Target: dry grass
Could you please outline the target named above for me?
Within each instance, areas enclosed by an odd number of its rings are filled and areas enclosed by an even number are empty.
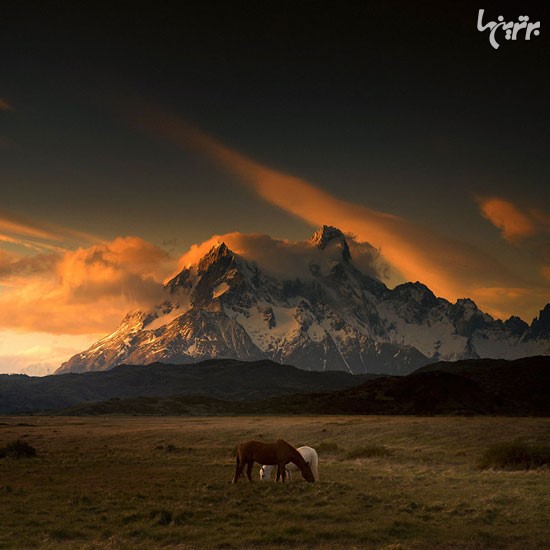
[[[490,446],[484,453],[480,461],[480,467],[484,469],[491,468],[498,469],[521,470],[526,470],[543,467],[547,466],[550,462],[550,446],[537,446],[527,445],[521,442],[516,441],[511,443],[503,443]]]
[[[73,418],[0,418],[0,447],[18,438],[37,448],[37,458],[19,461],[8,457],[0,460],[0,507],[1,513],[0,548],[263,548],[357,548],[416,549],[547,548],[547,514],[550,504],[548,468],[520,471],[479,470],[478,462],[489,446],[513,441],[519,432],[525,445],[540,446],[549,445],[550,419],[535,418],[303,417],[173,418],[165,417]],[[233,450],[237,442],[249,439],[273,440],[281,436],[297,446],[308,444],[319,450],[320,483],[307,484],[297,475],[291,483],[230,483],[234,470]],[[383,448],[388,453],[368,453],[373,448]]]
[[[345,457],[349,460],[356,459],[365,458],[386,457],[390,455],[391,451],[382,445],[369,445],[365,446],[359,447],[354,448],[347,452]]]

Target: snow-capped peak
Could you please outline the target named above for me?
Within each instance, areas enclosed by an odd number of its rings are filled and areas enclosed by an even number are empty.
[[[484,313],[470,299],[460,299],[454,304],[436,296],[422,283],[406,283],[391,289],[373,279],[353,264],[345,235],[335,227],[323,225],[307,243],[308,251],[281,263],[280,269],[273,271],[250,257],[232,252],[224,242],[218,242],[199,261],[189,265],[168,283],[166,301],[151,310],[128,315],[116,331],[62,365],[58,372],[76,372],[107,369],[121,363],[142,364],[158,361],[178,363],[216,357],[250,360],[267,358],[309,370],[344,370],[355,373],[376,372],[391,374],[404,374],[433,361],[482,357],[509,358],[550,353],[550,306],[546,306],[531,326],[515,317],[503,323]]]
[[[206,255],[201,258],[198,265],[198,273],[201,274],[207,271],[212,265],[217,263],[223,260],[224,264],[229,264],[234,257],[234,253],[230,250],[224,242],[220,242],[213,246],[210,250]]]
[[[347,242],[345,237],[341,230],[332,226],[323,225],[319,230],[317,230],[309,240],[310,243],[320,249],[323,250],[330,244],[334,243],[342,249],[342,259],[346,261],[351,261],[351,256]]]

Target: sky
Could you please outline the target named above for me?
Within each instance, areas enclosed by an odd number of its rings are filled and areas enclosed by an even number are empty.
[[[489,31],[477,31],[479,3],[341,2],[327,7],[315,2],[202,2],[36,3],[4,2],[0,33],[0,372],[45,373],[115,328],[127,311],[155,303],[163,283],[189,256],[224,236],[244,251],[263,234],[282,242],[306,240],[321,224],[330,224],[377,249],[386,267],[378,274],[388,286],[417,279],[448,300],[469,297],[497,319],[517,315],[530,322],[550,299],[550,193],[549,180],[550,110],[548,104],[550,47],[544,3],[485,4],[485,20],[517,21],[520,14],[542,23],[539,36],[507,42],[500,33],[498,50],[489,45]]]

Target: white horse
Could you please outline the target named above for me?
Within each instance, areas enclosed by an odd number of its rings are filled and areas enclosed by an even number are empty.
[[[316,481],[319,481],[318,466],[318,455],[314,448],[307,446],[303,446],[297,449],[311,469]],[[271,474],[275,465],[263,465],[260,469],[260,479],[263,481],[269,481],[271,478]],[[300,470],[294,463],[291,462],[287,464],[286,469],[289,479],[291,479],[291,472]]]

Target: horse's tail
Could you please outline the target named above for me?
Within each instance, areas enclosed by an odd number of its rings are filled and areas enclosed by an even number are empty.
[[[236,466],[238,467],[240,464],[240,458],[239,447],[237,447],[236,454]]]
[[[240,457],[239,446],[237,446],[236,453],[236,467],[235,474],[233,479],[233,483],[237,483],[238,480],[240,476]]]

